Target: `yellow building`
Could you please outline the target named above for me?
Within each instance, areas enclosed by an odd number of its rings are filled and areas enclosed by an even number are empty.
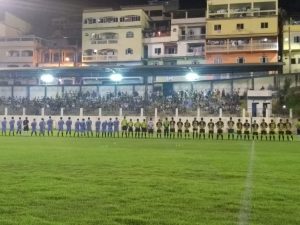
[[[149,18],[148,17],[143,10],[139,9],[127,10],[120,10],[114,11],[111,9],[96,9],[92,10],[85,10],[83,13],[82,42],[82,48],[83,54],[82,59],[83,65],[100,64],[114,63],[119,65],[130,64],[132,65],[141,64],[144,53],[143,42],[143,30],[150,25],[148,25]]]
[[[278,0],[207,0],[206,50],[206,57],[207,63],[212,64],[241,63],[261,63],[278,62]]]
[[[300,25],[296,22],[292,23],[294,24],[288,24],[284,25],[283,30],[283,61],[285,64],[283,68],[284,73],[299,73],[300,71]]]

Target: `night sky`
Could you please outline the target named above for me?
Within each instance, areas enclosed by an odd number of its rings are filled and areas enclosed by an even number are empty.
[[[52,13],[76,11],[80,11],[84,8],[91,7],[102,7],[109,6],[116,7],[119,5],[138,4],[142,4],[147,2],[147,0],[0,0],[0,7],[7,8],[14,11],[18,11],[22,13],[29,12],[33,12],[34,15],[39,12],[48,13]],[[293,14],[300,12],[300,1],[296,0],[280,0],[280,7],[285,8],[289,12]],[[200,8],[205,7],[206,0],[180,0],[181,8]],[[30,13],[28,15],[30,18]]]

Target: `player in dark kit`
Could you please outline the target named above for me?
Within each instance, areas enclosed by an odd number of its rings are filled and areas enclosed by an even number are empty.
[[[209,139],[214,139],[214,128],[215,124],[213,122],[211,118],[209,124],[208,122],[208,127],[209,131],[208,136]]]
[[[175,137],[175,130],[176,122],[175,122],[173,117],[172,116],[170,123],[170,138],[174,137],[173,138],[174,140]]]
[[[199,135],[199,139],[201,139],[202,135],[205,140],[205,133],[206,123],[203,119],[202,117],[199,123],[200,130]]]
[[[219,139],[219,135],[222,139],[223,141],[223,133],[224,123],[221,119],[220,117],[219,120],[216,124],[217,130],[217,140]]]
[[[29,121],[27,117],[26,117],[24,121],[23,122],[23,128],[24,132],[28,132],[29,130]]]
[[[278,124],[277,123],[278,131],[278,138],[280,142],[282,137],[283,142],[285,138],[284,137],[285,124],[283,122],[281,118]]]
[[[161,137],[162,133],[161,135],[162,131],[162,123],[160,119],[159,119],[157,123],[156,122],[157,132],[157,138],[160,137],[161,139],[162,135]]]
[[[130,119],[128,123],[128,137],[130,137],[130,134],[132,138],[133,136],[133,127],[134,125],[132,119]]]
[[[146,138],[147,138],[147,123],[145,119],[144,118],[142,123],[141,123],[142,137],[143,139],[143,137]]]
[[[231,119],[227,122],[228,130],[228,139],[229,141],[231,136],[233,140],[234,138],[234,127],[235,123],[232,119],[232,117],[229,118]]]
[[[275,134],[276,124],[273,119],[272,121],[271,119],[271,123],[269,123],[269,140],[272,140],[272,137],[274,142],[275,140]]]
[[[242,133],[243,125],[240,119],[238,119],[238,121],[236,125],[237,127],[237,139],[242,139]]]
[[[198,126],[199,124],[196,118],[195,117],[192,123],[193,131],[193,139],[198,138]]]
[[[263,138],[264,135],[266,140],[267,140],[267,129],[268,125],[265,121],[264,119],[263,119],[260,125],[261,131],[261,141]]]
[[[135,138],[140,138],[141,126],[141,122],[140,124],[139,120],[138,118],[134,125],[135,129]]]
[[[249,141],[250,139],[250,128],[251,126],[249,122],[247,121],[249,120],[246,120],[243,126],[244,128],[244,140],[248,139]]]
[[[292,125],[287,118],[285,125],[286,131],[287,140],[289,141],[291,139],[293,141],[292,126]]]
[[[257,122],[256,121],[255,119],[252,125],[252,139],[254,140],[256,136],[256,140],[258,140],[258,132],[259,126]]]
[[[178,138],[182,138],[182,135],[183,123],[180,118],[179,121],[177,123],[177,129],[178,127],[177,132],[178,132],[177,135]]]
[[[188,139],[190,137],[189,130],[191,126],[190,122],[187,120],[186,121],[184,124],[185,132],[185,140],[188,136]]]

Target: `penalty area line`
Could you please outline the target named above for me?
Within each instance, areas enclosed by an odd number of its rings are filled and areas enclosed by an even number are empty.
[[[249,159],[247,173],[245,184],[245,189],[242,195],[239,216],[239,220],[238,225],[248,225],[250,221],[251,213],[251,202],[252,198],[253,180],[253,175],[255,156],[255,143],[253,140],[252,142],[249,154]]]

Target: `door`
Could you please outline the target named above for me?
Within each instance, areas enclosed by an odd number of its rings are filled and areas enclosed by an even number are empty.
[[[257,107],[258,103],[252,103],[252,117],[257,117]]]
[[[163,92],[164,96],[171,96],[173,93],[173,83],[164,83],[163,86]]]
[[[268,104],[270,103],[263,103],[263,117],[266,117],[267,116]]]

